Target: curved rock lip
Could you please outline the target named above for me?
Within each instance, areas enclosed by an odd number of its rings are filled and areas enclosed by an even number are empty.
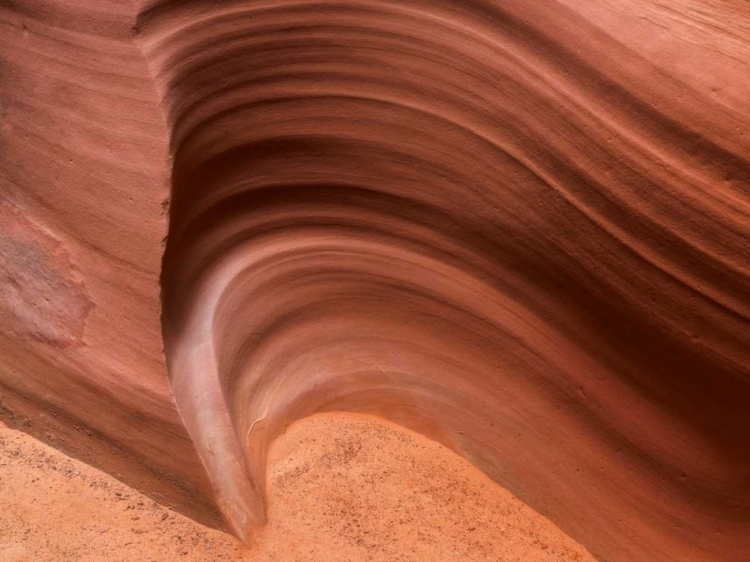
[[[0,8],[10,39],[0,38],[8,101],[2,105],[3,189],[0,290],[2,384],[24,400],[93,428],[109,471],[121,462],[107,450],[122,451],[127,475],[207,521],[220,514],[228,528],[247,541],[266,521],[267,452],[289,424],[318,412],[341,411],[376,414],[438,441],[466,459],[605,560],[747,560],[750,553],[750,246],[750,44],[748,7],[721,0],[699,7],[689,0],[630,0],[604,6],[594,0],[535,2],[504,0],[234,0],[223,2],[163,0],[90,8],[46,1]]]

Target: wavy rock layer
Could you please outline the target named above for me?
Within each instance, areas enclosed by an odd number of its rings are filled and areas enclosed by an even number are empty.
[[[142,84],[131,119],[148,122],[149,146],[111,152],[99,165],[160,179],[161,139],[170,138],[172,159],[169,234],[162,267],[163,331],[170,382],[181,418],[212,484],[217,504],[236,533],[244,537],[264,521],[265,456],[270,443],[291,421],[323,409],[377,413],[448,445],[586,545],[602,560],[746,560],[750,554],[750,333],[750,140],[749,12],[735,3],[674,1],[667,5],[636,0],[612,6],[586,1],[533,2],[446,0],[154,2],[141,10],[132,31],[165,112],[168,133],[149,116],[156,112],[143,66],[134,65],[103,83]],[[144,199],[128,216],[110,213],[112,229],[96,232],[140,266],[139,252],[159,253],[151,235],[132,243],[116,233],[155,213],[154,192],[113,177],[108,184]],[[128,397],[141,374],[99,379]],[[121,61],[132,60],[132,43],[106,39]],[[178,469],[198,491],[202,477],[189,462]],[[155,283],[142,295],[153,331]],[[110,102],[113,123],[131,123],[119,102]],[[138,339],[149,333],[109,324],[108,330]],[[159,409],[171,424],[171,401],[159,390]],[[134,439],[134,452],[151,460],[152,449]],[[157,354],[146,351],[152,373],[161,372]],[[83,43],[116,70],[97,43]],[[124,155],[129,152],[154,157],[154,164]],[[75,193],[60,184],[48,197]],[[144,257],[150,280],[159,267]],[[115,201],[80,213],[117,208]]]

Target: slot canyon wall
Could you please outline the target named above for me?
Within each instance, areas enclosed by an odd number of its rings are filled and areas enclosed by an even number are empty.
[[[192,0],[178,1],[5,0],[0,6],[0,402],[3,418],[209,524],[249,537],[264,521],[265,451],[288,423],[317,411],[338,410],[379,414],[446,444],[582,543],[600,560],[750,560],[750,4],[728,0],[520,1],[502,0]]]

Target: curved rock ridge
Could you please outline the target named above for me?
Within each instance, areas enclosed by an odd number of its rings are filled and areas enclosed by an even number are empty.
[[[31,403],[52,405],[127,451],[125,478],[158,490],[195,516],[211,519],[214,503],[237,535],[247,539],[265,520],[265,457],[271,442],[295,419],[330,410],[376,413],[445,444],[569,533],[600,560],[750,560],[750,257],[750,8],[727,0],[650,2],[463,0],[154,0],[145,5],[31,0],[0,8],[10,39],[2,41],[5,112],[21,117],[2,125],[4,195],[63,243],[92,304],[80,345],[50,352],[48,344],[1,332],[3,352],[30,351],[0,383]],[[160,272],[165,370],[158,343],[158,261],[166,223],[170,223]],[[50,382],[24,378],[42,363],[60,371]]]
[[[716,5],[710,18],[692,19],[688,6],[673,6],[685,19],[670,39],[625,11],[603,17],[594,3],[439,1],[260,1],[250,3],[160,2],[141,14],[136,30],[165,106],[174,157],[169,237],[162,272],[166,357],[176,400],[230,523],[242,537],[264,521],[265,454],[270,442],[293,420],[323,409],[374,412],[422,432],[455,449],[605,559],[743,559],[750,551],[750,449],[745,429],[750,422],[749,238],[748,89],[747,28],[734,25],[726,6]],[[663,7],[638,2],[627,6],[648,21]],[[681,54],[686,24],[702,30]]]

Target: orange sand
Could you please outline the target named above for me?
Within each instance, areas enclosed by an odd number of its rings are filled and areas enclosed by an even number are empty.
[[[250,550],[229,536],[200,525],[156,503],[108,475],[68,457],[22,433],[0,425],[0,562],[80,561],[101,562],[212,561],[285,562],[390,561],[592,561],[592,556],[557,527],[481,474],[466,461],[436,443],[377,418],[344,414],[317,415],[292,425],[272,446],[269,462],[269,523]]]

